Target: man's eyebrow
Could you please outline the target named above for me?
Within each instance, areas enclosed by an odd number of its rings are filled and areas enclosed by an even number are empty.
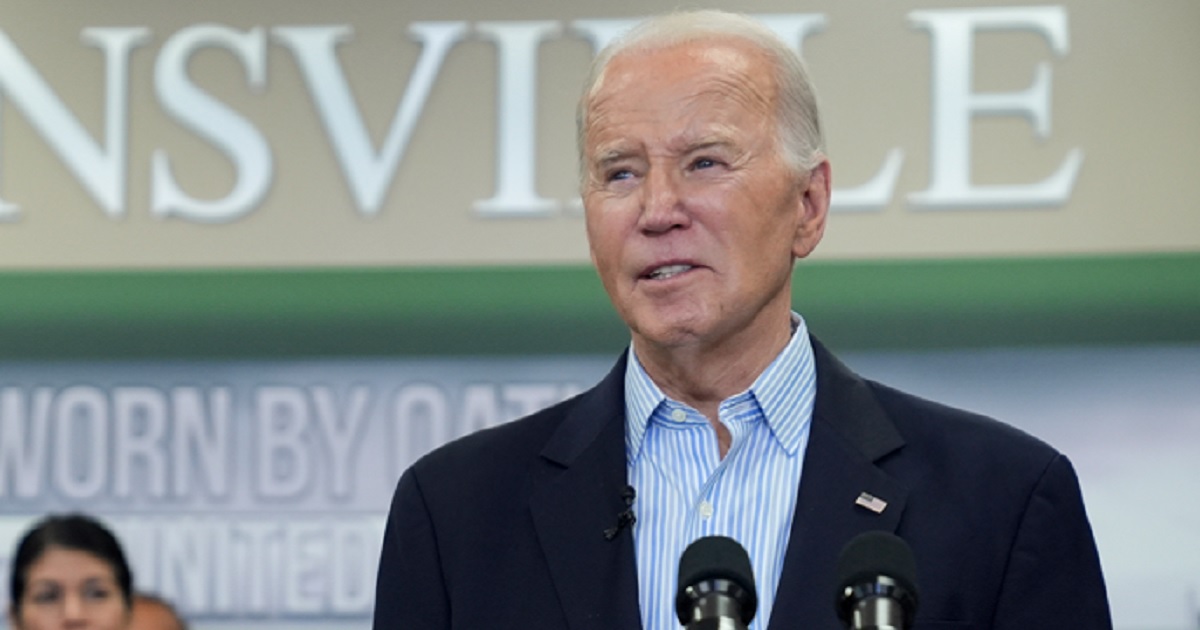
[[[685,137],[677,138],[670,146],[670,152],[677,156],[681,156],[713,149],[734,149],[739,144],[729,134],[718,132],[701,136]],[[594,166],[605,169],[615,163],[632,158],[639,154],[639,149],[618,144],[614,144],[607,147],[601,147],[592,154],[591,161]]]
[[[718,129],[702,135],[678,138],[676,142],[672,143],[674,148],[683,154],[715,148],[730,148],[736,146],[734,139],[733,130]]]
[[[688,154],[714,149],[727,149],[732,147],[734,143],[727,139],[708,139],[690,143],[686,147],[683,153]]]
[[[614,147],[600,150],[594,155],[592,160],[595,165],[601,167],[605,167],[628,158],[634,154],[634,151],[626,148]]]

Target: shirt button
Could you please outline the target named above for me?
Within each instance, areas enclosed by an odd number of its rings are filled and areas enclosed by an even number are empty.
[[[702,501],[699,506],[698,510],[701,517],[706,520],[711,518],[713,514],[713,508],[712,504],[707,501]]]
[[[671,413],[671,418],[678,422],[684,422],[687,418],[687,413],[682,409],[676,408]]]

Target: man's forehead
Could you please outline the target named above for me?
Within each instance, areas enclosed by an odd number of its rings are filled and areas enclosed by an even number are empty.
[[[759,43],[739,35],[719,33],[696,33],[691,35],[682,35],[674,39],[653,40],[631,45],[613,56],[614,61],[621,58],[635,58],[639,56],[650,56],[678,54],[706,58],[721,62],[729,62],[733,60],[732,54],[755,57],[766,52]]]
[[[654,80],[716,77],[769,77],[770,62],[765,52],[755,45],[743,39],[728,37],[708,37],[649,47],[636,47],[619,53],[611,59],[596,94],[612,89],[623,89],[623,84],[649,79]]]
[[[588,126],[606,122],[608,118],[618,112],[624,116],[650,116],[665,109],[685,115],[690,108],[705,108],[718,101],[729,99],[740,101],[746,108],[771,110],[777,90],[770,63],[765,54],[747,43],[735,40],[703,40],[647,50],[633,50],[620,54],[611,61],[590,101],[588,109]]]
[[[630,84],[598,94],[589,113],[585,140],[592,159],[600,161],[618,154],[637,152],[643,143],[649,141],[671,152],[684,152],[701,145],[720,145],[737,144],[739,136],[773,116],[773,99],[758,86],[726,75],[675,85],[656,84],[639,86]]]

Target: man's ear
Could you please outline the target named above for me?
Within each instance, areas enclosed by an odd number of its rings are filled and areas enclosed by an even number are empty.
[[[822,238],[829,209],[832,188],[830,163],[827,159],[823,159],[820,163],[809,171],[801,183],[802,188],[799,199],[801,216],[793,242],[793,253],[796,258],[803,258],[810,255]]]

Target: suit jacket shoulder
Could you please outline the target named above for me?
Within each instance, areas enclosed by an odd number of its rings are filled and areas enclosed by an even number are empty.
[[[1066,457],[1040,439],[993,419],[926,400],[856,375],[814,340],[818,369],[818,395],[791,544],[831,573],[835,552],[823,551],[814,539],[838,549],[858,531],[881,529],[898,533],[914,550],[922,592],[919,620],[945,627],[1015,628],[1111,628],[1103,578],[1075,473]],[[860,491],[882,498],[888,505],[878,514],[855,503]],[[822,614],[821,606],[807,612],[809,617]],[[1068,611],[1060,602],[1077,601]]]
[[[622,494],[625,486],[623,358],[595,388],[566,401],[516,421],[460,438],[422,457],[402,476],[393,499],[380,558],[374,626],[377,630],[509,627],[585,630],[638,627],[636,571],[630,531],[611,540],[603,535],[625,508]]]

